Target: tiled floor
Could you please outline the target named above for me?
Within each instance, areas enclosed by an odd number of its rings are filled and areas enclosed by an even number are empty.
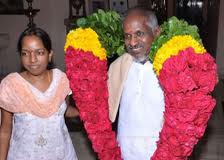
[[[217,101],[217,105],[214,111],[213,115],[210,120],[205,134],[198,144],[195,148],[190,160],[224,160],[224,113],[221,101],[224,99],[224,85],[220,82],[217,86],[213,96],[215,96]],[[95,154],[91,148],[91,146],[90,142],[87,138],[87,137],[84,130],[83,132],[81,125],[77,127],[69,130],[73,130],[70,133],[77,153],[79,160],[95,160],[97,159]],[[81,130],[82,131],[77,131],[77,130]]]

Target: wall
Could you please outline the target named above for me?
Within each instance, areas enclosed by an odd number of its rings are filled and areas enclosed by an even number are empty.
[[[8,15],[10,16],[4,15],[0,15],[0,19],[1,23],[0,28],[0,33],[3,34],[7,35],[8,33],[8,37],[5,43],[7,43],[6,48],[2,49],[1,48],[0,55],[1,73],[1,75],[3,75],[9,72],[17,71],[19,66],[19,57],[16,51],[16,45],[19,34],[26,26],[27,20],[25,16],[21,15]]]
[[[69,10],[69,0],[34,0],[33,4],[33,8],[41,9],[34,18],[34,22],[40,27],[46,30],[49,34],[52,40],[53,45],[54,57],[54,61],[57,67],[63,70],[65,66],[64,63],[64,55],[63,46],[65,42],[66,30],[64,23],[64,19],[68,18]],[[24,15],[0,15],[0,19],[1,23],[0,28],[0,34],[9,34],[8,45],[6,49],[0,49],[0,74],[6,74],[12,72],[19,71],[20,69],[19,56],[16,50],[17,40],[19,35],[27,26],[28,22],[28,18]],[[137,0],[129,0],[129,7],[133,7],[133,6],[137,5]],[[24,0],[24,8],[27,8],[27,2]],[[86,0],[88,9],[90,7],[88,2],[92,0]]]
[[[128,3],[129,8],[132,8],[138,5],[138,0],[128,0],[129,5]]]
[[[68,0],[34,0],[33,7],[35,8],[39,8],[40,12],[35,16],[34,20],[37,25],[45,29],[50,35],[52,39],[53,45],[53,49],[55,54],[54,59],[57,67],[64,69],[64,55],[63,46],[65,42],[66,30],[64,23],[64,19],[68,18]],[[0,63],[2,67],[0,69],[0,73],[2,69],[6,73],[11,72],[18,71],[20,66],[19,61],[18,53],[16,51],[16,45],[18,37],[20,32],[25,29],[28,22],[28,18],[24,15],[0,15],[0,19],[1,23],[0,28],[0,33],[9,33],[9,41],[8,48],[0,51]],[[224,1],[220,1],[219,15],[219,23],[217,45],[217,53],[216,60],[218,65],[218,69],[220,76],[224,77],[224,64],[223,66],[224,58],[224,31],[223,33],[224,27],[224,21],[222,17],[224,17]],[[129,0],[129,6],[130,8],[137,5],[138,0]],[[24,0],[24,4],[27,4],[25,0]]]
[[[33,4],[33,8],[41,9],[34,18],[34,22],[40,27],[46,30],[49,34],[52,40],[54,55],[54,60],[57,67],[64,70],[64,54],[63,47],[65,42],[66,32],[66,28],[64,24],[64,19],[68,17],[69,12],[68,7],[69,0],[34,0]],[[24,15],[0,15],[0,19],[1,23],[0,28],[0,33],[9,33],[9,41],[8,48],[0,52],[0,62],[1,66],[4,66],[4,72],[10,72],[19,71],[20,64],[19,61],[19,57],[16,48],[17,40],[19,35],[27,26],[28,22],[28,18]],[[27,8],[27,2],[24,0],[25,8]]]

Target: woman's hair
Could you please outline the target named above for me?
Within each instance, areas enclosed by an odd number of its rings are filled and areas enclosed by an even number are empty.
[[[40,28],[32,27],[30,28],[28,28],[23,31],[19,37],[17,45],[17,50],[20,54],[21,56],[22,46],[22,42],[24,38],[24,37],[29,36],[35,36],[39,38],[42,42],[44,46],[47,50],[50,53],[52,50],[52,43],[50,38],[47,32]],[[53,61],[53,58],[52,61],[48,63],[47,69],[51,69],[55,67],[55,65]],[[24,68],[21,69],[24,70]]]
[[[18,52],[21,53],[22,47],[22,42],[24,38],[24,37],[29,36],[35,36],[39,38],[42,42],[44,46],[47,50],[50,53],[52,49],[52,45],[51,40],[49,36],[46,31],[42,30],[44,29],[39,28],[31,27],[33,28],[28,28],[23,31],[20,36],[18,41],[17,48]]]

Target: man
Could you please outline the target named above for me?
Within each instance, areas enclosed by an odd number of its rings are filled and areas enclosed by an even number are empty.
[[[109,111],[110,120],[114,123],[119,107],[118,130],[117,138],[121,148],[122,156],[123,160],[149,160],[156,149],[156,143],[159,139],[159,133],[161,130],[163,123],[164,99],[163,92],[160,86],[151,64],[148,60],[151,45],[154,38],[159,35],[160,31],[155,14],[150,11],[135,8],[128,11],[123,23],[124,37],[127,52],[112,63],[108,72],[109,80],[108,78],[109,96]]]

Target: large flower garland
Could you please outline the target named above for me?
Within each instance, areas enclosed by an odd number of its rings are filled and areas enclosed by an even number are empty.
[[[193,148],[204,133],[208,122],[216,103],[214,98],[212,98],[211,94],[217,82],[216,64],[213,58],[206,51],[201,43],[193,38],[191,35],[174,35],[158,49],[154,57],[153,66],[164,92],[165,100],[164,125],[160,133],[160,138],[157,144],[157,148],[150,160],[186,160],[191,155]]]
[[[94,151],[98,153],[99,160],[121,160],[121,156],[120,149],[116,141],[116,137],[114,132],[112,131],[112,127],[109,119],[108,108],[108,100],[107,77],[107,66],[106,53],[105,49],[101,45],[97,33],[90,28],[83,29],[79,28],[71,31],[67,36],[65,47],[66,55],[65,59],[66,65],[66,73],[70,82],[70,86],[73,92],[73,97],[75,100],[80,113],[80,117],[83,122],[89,138],[91,140]]]
[[[197,54],[193,48],[190,47],[182,51],[179,51],[177,56],[173,56],[166,60],[158,75],[158,78],[163,88],[165,97],[165,102],[164,125],[160,133],[160,138],[157,145],[157,149],[151,159],[154,160],[186,160],[191,154],[194,146],[203,135],[215,104],[215,99],[212,98],[210,94],[214,87],[217,81],[216,72],[216,66],[212,57],[207,53],[201,54]]]
[[[162,40],[156,41],[152,47],[153,54],[153,66],[164,91],[165,100],[164,124],[160,134],[160,138],[157,144],[157,148],[153,156],[148,159],[157,160],[186,160],[192,152],[194,146],[203,135],[215,104],[215,100],[210,95],[213,90],[217,80],[216,66],[214,60],[206,51],[198,38],[200,38],[191,26],[188,33],[185,28],[186,24],[182,25],[185,34],[169,34],[169,36],[161,36]],[[90,28],[83,29],[79,28],[68,33],[65,46],[66,56],[66,72],[69,79],[75,101],[80,113],[80,118],[83,120],[85,128],[93,146],[94,151],[98,153],[99,160],[121,160],[121,155],[120,150],[116,141],[115,134],[112,130],[108,115],[108,102],[107,75],[107,68],[106,51],[102,46],[99,40],[98,34]],[[164,42],[160,44],[156,43],[161,41]]]

